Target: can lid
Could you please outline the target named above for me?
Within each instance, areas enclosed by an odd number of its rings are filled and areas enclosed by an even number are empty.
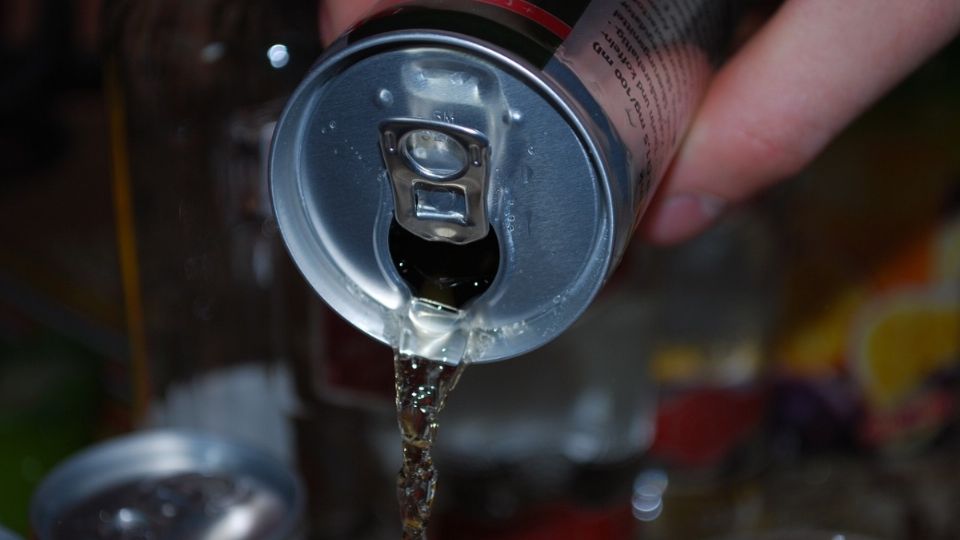
[[[492,230],[499,248],[499,266],[488,288],[468,304],[469,328],[489,338],[471,357],[472,362],[509,358],[545,344],[573,323],[595,295],[607,275],[613,256],[613,204],[607,179],[582,109],[545,72],[500,49],[453,33],[405,31],[383,34],[345,45],[320,61],[291,97],[275,131],[270,165],[271,189],[278,222],[289,251],[305,277],[335,311],[371,336],[397,346],[400,320],[407,318],[414,294],[397,269],[390,245],[390,228],[395,222],[425,239],[469,243]],[[409,177],[392,177],[394,170],[408,165]],[[437,359],[458,361],[455,353]]]
[[[31,524],[39,540],[55,540],[84,537],[112,538],[149,537],[157,540],[223,538],[229,528],[229,538],[285,540],[294,533],[301,519],[304,494],[296,477],[281,463],[250,447],[210,435],[185,431],[157,430],[130,435],[95,445],[68,459],[47,476],[35,492],[30,507]]]

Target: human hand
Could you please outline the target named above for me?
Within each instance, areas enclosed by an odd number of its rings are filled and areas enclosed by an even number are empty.
[[[640,225],[640,232],[649,242],[676,243],[703,231],[731,204],[743,201],[761,189],[799,172],[852,120],[960,31],[960,0],[786,0],[776,13],[717,73],[670,168]],[[325,40],[332,40],[374,5],[376,0],[321,0],[320,29]]]
[[[960,27],[960,0],[787,0],[778,10],[716,74],[674,161],[640,226],[640,232],[649,242],[674,243],[690,237],[708,227],[725,208],[744,200],[761,189],[799,172],[851,121],[952,38]]]

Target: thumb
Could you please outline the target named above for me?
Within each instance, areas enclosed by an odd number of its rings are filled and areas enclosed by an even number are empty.
[[[800,171],[848,123],[952,37],[960,26],[960,2],[954,0],[879,1],[875,0],[788,0],[766,26],[717,74],[683,144],[642,223],[640,233],[654,243],[673,243],[687,238],[706,228],[727,204],[742,201],[760,189]]]

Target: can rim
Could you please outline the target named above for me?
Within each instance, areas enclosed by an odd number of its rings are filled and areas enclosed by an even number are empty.
[[[288,539],[297,529],[303,517],[305,502],[304,488],[300,479],[278,460],[260,450],[224,437],[203,432],[181,429],[160,429],[139,432],[105,441],[86,448],[57,465],[40,484],[31,498],[30,511],[30,524],[38,539],[43,540],[50,538],[56,518],[87,495],[94,494],[129,480],[150,475],[191,471],[207,473],[242,470],[273,489],[290,504],[290,515],[269,539],[276,540]]]
[[[616,214],[610,174],[602,161],[604,153],[600,148],[591,128],[593,124],[590,113],[546,73],[523,59],[491,43],[464,35],[445,31],[402,30],[383,33],[348,44],[344,37],[339,41],[340,50],[318,61],[290,97],[274,130],[268,164],[269,184],[278,226],[286,248],[298,270],[326,304],[340,316],[374,339],[389,345],[391,336],[387,321],[392,320],[392,310],[368,297],[351,297],[365,301],[353,302],[338,292],[343,286],[319,272],[311,270],[310,266],[316,259],[316,244],[322,244],[312,228],[302,189],[280,186],[276,180],[282,167],[292,167],[296,175],[300,167],[297,158],[292,165],[281,165],[279,154],[299,156],[299,152],[287,147],[302,137],[304,125],[293,109],[308,110],[317,97],[310,95],[329,78],[347,67],[382,51],[396,49],[403,46],[439,46],[473,54],[513,74],[542,96],[567,122],[589,159],[602,195],[598,202],[603,212],[602,223],[594,253],[601,263],[600,267],[585,270],[583,275],[597,275],[596,279],[589,279],[589,286],[580,288],[581,304],[573,306],[564,324],[551,325],[552,332],[542,332],[542,339],[537,343],[524,342],[516,349],[491,354],[489,350],[470,360],[476,363],[500,360],[520,355],[534,349],[555,338],[579,318],[599,292],[614,264],[616,244],[614,229]],[[286,197],[277,194],[291,195],[296,190],[296,197]]]

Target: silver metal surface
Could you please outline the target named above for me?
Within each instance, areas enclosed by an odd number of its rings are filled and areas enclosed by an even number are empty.
[[[290,100],[275,133],[270,169],[274,203],[283,237],[297,265],[315,289],[343,317],[372,336],[388,343],[397,337],[392,322],[405,315],[411,295],[391,263],[387,235],[395,211],[394,192],[380,150],[380,123],[397,117],[455,125],[484,135],[489,142],[489,171],[485,197],[487,219],[500,241],[500,269],[489,289],[470,304],[471,324],[492,338],[475,361],[491,361],[518,355],[546,343],[568,327],[587,306],[605,279],[614,259],[614,211],[607,169],[599,160],[609,153],[597,144],[618,144],[615,136],[591,126],[605,122],[598,109],[576,104],[542,72],[507,53],[460,36],[435,32],[406,32],[376,36],[343,48],[317,64]],[[564,65],[557,64],[552,69],[563,73]]]
[[[484,135],[472,129],[442,122],[413,119],[389,119],[380,124],[380,141],[383,158],[393,188],[394,200],[394,215],[398,223],[411,232],[427,240],[465,244],[483,239],[488,234],[489,226],[485,208],[489,170],[489,143]]]
[[[154,431],[135,434],[96,445],[71,458],[59,466],[41,483],[32,500],[30,518],[38,540],[74,540],[78,538],[176,540],[289,540],[298,526],[303,510],[303,494],[299,482],[282,464],[251,448],[210,435],[178,431]]]

